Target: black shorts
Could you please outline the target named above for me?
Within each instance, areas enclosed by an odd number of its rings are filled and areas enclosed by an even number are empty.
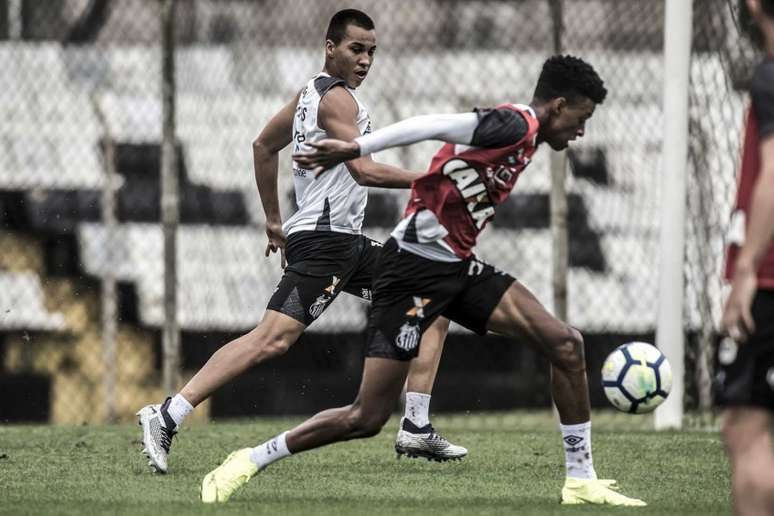
[[[755,325],[755,331],[744,344],[738,345],[730,338],[723,339],[718,347],[717,362],[718,366],[714,384],[716,404],[720,406],[752,406],[765,408],[774,411],[774,290],[761,290],[757,291],[752,307],[752,314]]]
[[[367,300],[371,299],[372,281],[377,260],[382,248],[381,243],[361,235],[353,235],[333,232],[303,231],[291,234],[288,238],[285,251],[287,263],[287,267],[268,304],[267,308],[287,315],[308,326],[323,313],[340,292],[345,292]]]
[[[409,360],[417,356],[422,334],[438,316],[442,315],[481,335],[486,333],[486,325],[492,313],[506,291],[516,279],[475,258],[449,263],[430,260],[400,249],[395,239],[389,239],[380,256],[377,275],[374,281],[373,303],[369,322],[367,356],[404,360]]]

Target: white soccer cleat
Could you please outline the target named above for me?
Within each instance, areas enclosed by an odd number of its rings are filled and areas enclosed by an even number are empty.
[[[171,398],[167,398],[164,404],[147,405],[135,414],[139,417],[138,424],[143,428],[143,448],[142,453],[148,457],[150,466],[158,473],[167,473],[167,460],[171,445],[172,439],[176,433],[175,424],[166,410]]]
[[[248,483],[250,479],[258,473],[258,467],[250,458],[252,448],[244,448],[231,453],[222,464],[204,477],[201,488],[201,500],[205,503],[219,503],[226,502],[235,492]]]
[[[399,459],[402,454],[412,458],[421,457],[441,462],[451,460],[459,460],[466,456],[469,451],[465,448],[451,443],[433,429],[432,425],[428,424],[420,428],[404,416],[401,420],[395,444],[395,448]]]

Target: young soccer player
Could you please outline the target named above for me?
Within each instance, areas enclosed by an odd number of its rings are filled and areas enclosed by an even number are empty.
[[[723,434],[732,471],[732,491],[735,515],[774,515],[774,456],[771,439],[774,405],[774,242],[774,93],[774,0],[739,0],[741,26],[766,53],[765,59],[756,67],[751,87],[751,107],[748,113],[735,211],[732,220],[732,231],[725,276],[731,281],[731,291],[724,308],[722,324],[728,336],[719,347],[716,401],[723,409]]]
[[[367,356],[360,390],[353,404],[321,412],[302,424],[254,448],[239,449],[203,479],[201,495],[204,502],[222,502],[272,462],[296,453],[336,442],[376,435],[388,418],[411,364],[424,345],[422,334],[441,314],[479,333],[492,332],[512,338],[515,346],[526,342],[547,356],[552,364],[551,390],[560,416],[566,463],[566,478],[561,494],[563,504],[586,503],[637,506],[645,503],[610,490],[615,481],[598,479],[592,462],[590,412],[582,336],[578,331],[552,316],[528,290],[507,273],[477,259],[472,250],[477,237],[494,215],[495,207],[505,200],[541,142],[557,150],[584,134],[585,124],[607,93],[601,79],[589,64],[572,56],[555,56],[545,61],[530,105],[503,104],[496,108],[461,114],[420,116],[403,121],[351,141],[323,140],[314,145],[316,153],[296,153],[295,162],[324,176],[337,173],[331,166],[381,149],[433,139],[448,142],[433,156],[428,173],[414,182],[404,219],[398,224],[380,256],[369,326]]]
[[[265,255],[279,251],[285,272],[268,304],[264,317],[254,330],[220,348],[178,394],[160,404],[146,406],[137,413],[143,430],[144,452],[157,472],[165,472],[173,436],[187,415],[218,388],[252,366],[284,353],[343,291],[370,300],[376,259],[383,245],[362,235],[361,229],[367,198],[367,186],[407,188],[420,174],[374,162],[368,155],[338,166],[324,177],[316,180],[311,172],[296,164],[292,167],[298,211],[282,225],[277,191],[278,153],[293,141],[295,152],[310,149],[309,144],[325,138],[352,139],[370,131],[370,120],[365,107],[355,96],[355,89],[366,79],[377,48],[373,21],[363,12],[347,8],[332,17],[326,34],[324,70],[312,78],[296,97],[275,115],[253,144],[256,181],[266,218],[267,246]],[[443,461],[465,457],[467,450],[448,441],[435,431],[429,421],[429,407],[431,392],[448,327],[448,319],[439,319],[425,335],[423,350],[408,375],[405,416],[398,431],[395,447],[397,453]]]

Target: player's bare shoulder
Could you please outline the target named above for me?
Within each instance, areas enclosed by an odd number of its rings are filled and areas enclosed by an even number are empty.
[[[355,98],[342,83],[341,85],[335,85],[326,91],[320,101],[318,115],[321,127],[324,127],[325,121],[330,118],[337,119],[356,120],[358,112],[358,104]]]

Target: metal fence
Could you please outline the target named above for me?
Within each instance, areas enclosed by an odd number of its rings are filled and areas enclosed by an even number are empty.
[[[0,147],[0,365],[7,388],[22,386],[36,411],[55,423],[124,419],[148,400],[161,399],[161,331],[165,318],[160,174],[162,130],[162,2],[154,1],[0,0],[0,108],[3,120]],[[374,17],[379,47],[371,73],[358,94],[368,107],[375,128],[417,114],[466,111],[503,102],[528,102],[543,60],[552,53],[559,33],[563,51],[589,60],[605,81],[610,94],[588,125],[587,134],[568,154],[569,322],[590,334],[640,335],[654,332],[657,311],[659,207],[662,182],[671,180],[661,168],[663,64],[663,2],[654,0],[391,1],[361,0],[354,5]],[[177,0],[175,13],[176,139],[180,221],[177,240],[177,321],[185,337],[238,334],[256,325],[281,273],[277,260],[263,259],[263,218],[253,179],[250,143],[263,126],[323,65],[324,32],[332,13],[351,4],[336,0],[239,1]],[[690,153],[687,233],[686,285],[690,404],[707,408],[712,355],[720,306],[723,233],[732,202],[750,52],[741,42],[726,0],[698,0],[695,8],[690,100]],[[541,151],[478,244],[478,255],[515,275],[552,309],[549,151]],[[402,211],[407,193],[374,189],[370,193],[365,232],[384,240]],[[362,330],[368,306],[345,295],[308,331],[322,333]],[[379,160],[416,170],[424,170],[438,144],[425,143],[380,153]],[[288,150],[280,156],[280,190],[284,218],[294,210]],[[111,299],[116,299],[116,339],[110,338]],[[18,417],[9,404],[3,419]]]

